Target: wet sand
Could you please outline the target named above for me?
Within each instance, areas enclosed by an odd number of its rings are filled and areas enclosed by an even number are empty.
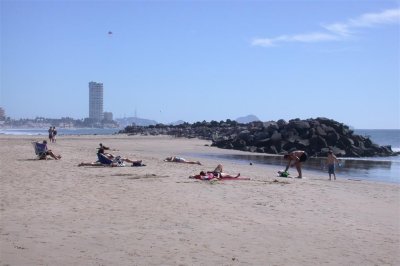
[[[224,171],[234,174],[240,172],[242,176],[250,177],[251,181],[219,181],[213,184],[206,181],[188,179],[189,175],[205,170],[212,170],[219,162],[209,158],[188,157],[187,154],[243,154],[242,152],[222,150],[208,146],[208,141],[193,139],[176,139],[167,137],[111,136],[60,136],[55,144],[48,144],[53,151],[62,155],[62,160],[36,160],[31,142],[41,138],[29,136],[4,136],[0,137],[1,196],[0,257],[1,265],[322,265],[400,265],[400,185],[341,179],[329,182],[326,173],[304,172],[305,180],[276,178],[276,167],[237,164],[224,161]],[[143,159],[146,167],[78,167],[79,162],[96,161],[95,151],[100,142],[114,149],[113,153],[135,159]],[[164,157],[176,155],[192,160],[201,160],[203,166],[163,162]]]

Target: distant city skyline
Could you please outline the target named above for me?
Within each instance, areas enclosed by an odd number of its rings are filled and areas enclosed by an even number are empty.
[[[8,116],[15,119],[42,117],[52,118],[71,117],[77,119],[88,117],[88,82],[92,80],[104,84],[104,101],[102,111],[112,112],[114,118],[137,117],[168,123],[180,120],[189,122],[234,119],[251,114],[263,121],[285,119],[326,117],[359,129],[400,129],[400,2],[387,0],[349,1],[181,1],[170,2],[118,1],[21,1],[2,0],[0,4],[1,55],[0,66],[0,105]],[[38,109],[38,103],[46,107]]]

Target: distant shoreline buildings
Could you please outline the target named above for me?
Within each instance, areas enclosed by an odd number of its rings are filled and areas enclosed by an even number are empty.
[[[20,119],[16,120],[5,116],[5,112],[4,108],[0,107],[0,124],[1,128],[45,128],[51,126],[55,126],[61,128],[116,128],[119,126],[117,121],[113,121],[113,112],[103,112],[103,96],[104,88],[102,83],[91,81],[89,84],[89,117],[78,119],[74,119],[69,117],[53,118],[37,117],[33,119]]]

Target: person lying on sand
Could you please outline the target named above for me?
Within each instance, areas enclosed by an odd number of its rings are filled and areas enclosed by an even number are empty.
[[[240,177],[240,173],[239,173],[235,176],[223,172],[223,168],[222,164],[218,164],[216,168],[212,171],[210,171],[204,172],[206,171],[201,171],[199,175],[191,176],[188,177],[190,178],[194,178],[203,180],[207,180],[218,179],[216,180],[227,178],[238,178]]]
[[[125,162],[133,164],[131,165],[134,166],[143,166],[142,161],[143,160],[134,160],[127,158],[123,158],[119,156],[113,157],[112,158],[107,156],[106,154],[102,154],[108,159],[109,159],[109,163],[107,162],[101,162],[99,161],[87,163],[83,162],[77,165],[80,166],[108,166],[119,166],[123,163]]]
[[[163,160],[166,162],[176,162],[180,163],[195,164],[201,165],[202,164],[198,161],[191,161],[185,159],[185,158],[174,156],[170,156],[172,157],[167,157],[167,158]]]
[[[240,173],[239,173],[235,176],[223,172],[223,168],[222,164],[218,164],[214,171],[209,171],[206,173],[212,173],[214,176],[215,177],[219,179],[220,178],[238,178],[240,175]]]

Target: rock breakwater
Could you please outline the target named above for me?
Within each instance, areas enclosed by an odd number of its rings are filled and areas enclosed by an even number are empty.
[[[264,122],[254,122],[246,124],[240,124],[235,121],[229,120],[219,122],[215,121],[208,122],[204,121],[191,124],[185,123],[173,126],[160,124],[151,126],[128,126],[119,133],[150,135],[171,135],[177,137],[198,138],[212,140],[212,145],[220,148],[271,154],[284,154],[293,150],[298,149],[306,151],[310,156],[325,156],[330,148],[338,157],[366,157],[399,155],[399,153],[393,152],[390,146],[380,146],[372,142],[369,137],[365,136],[357,135],[345,124],[326,118],[305,119],[307,120],[294,119],[287,122],[283,120]]]

